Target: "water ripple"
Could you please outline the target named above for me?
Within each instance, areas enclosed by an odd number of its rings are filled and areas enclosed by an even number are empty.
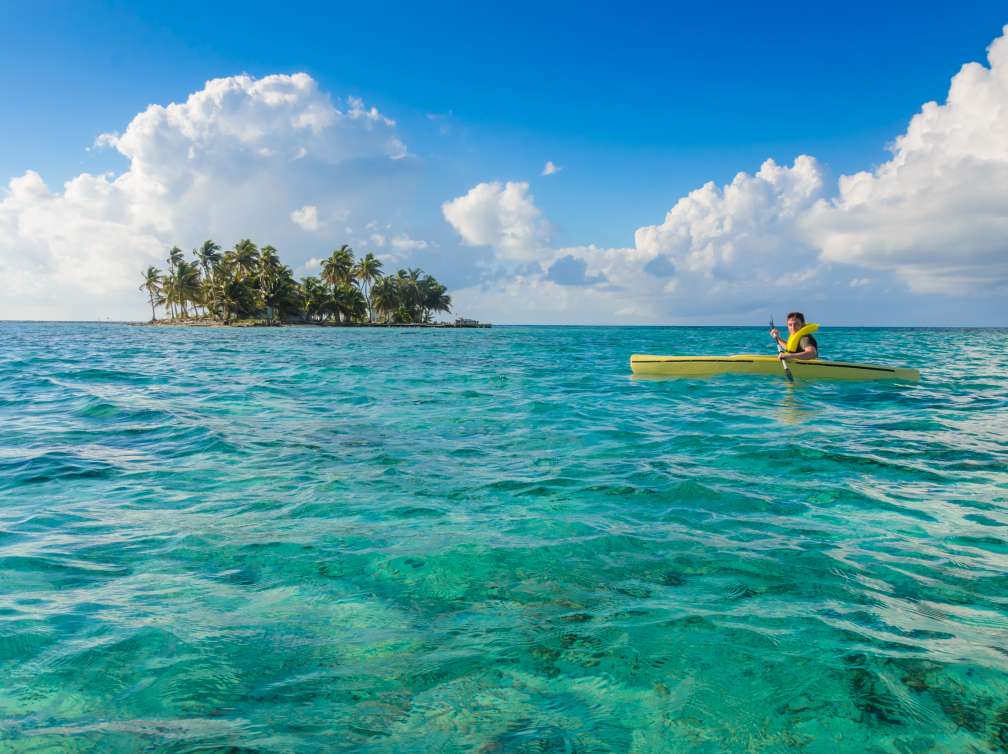
[[[769,379],[634,380],[626,361],[631,352],[746,352],[766,346],[763,330],[655,328],[499,328],[476,331],[326,329],[216,330],[0,322],[0,644],[0,748],[5,752],[609,752],[1001,752],[1008,744],[1008,332],[824,330],[832,358],[911,363],[922,368],[920,385],[798,384]]]

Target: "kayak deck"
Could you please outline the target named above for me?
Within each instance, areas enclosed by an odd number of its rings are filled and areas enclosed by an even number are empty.
[[[744,374],[785,376],[783,368],[777,356],[761,354],[741,354],[722,356],[677,356],[634,354],[629,361],[633,375],[664,377],[702,377],[723,374]],[[795,379],[865,380],[919,381],[919,373],[917,369],[831,361],[816,359],[805,360],[792,359],[787,362]]]

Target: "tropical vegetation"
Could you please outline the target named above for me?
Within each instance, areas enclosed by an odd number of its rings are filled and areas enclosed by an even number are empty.
[[[140,288],[147,296],[154,323],[160,306],[168,320],[210,319],[227,325],[239,320],[261,320],[266,324],[301,322],[341,324],[418,324],[432,322],[435,314],[451,312],[451,300],[446,288],[433,277],[419,269],[401,269],[393,275],[384,274],[382,262],[370,252],[356,260],[353,250],[345,243],[321,263],[320,275],[296,280],[290,267],[282,263],[275,248],[267,245],[260,248],[249,239],[242,239],[227,251],[210,239],[192,251],[191,261],[177,245],[168,251],[166,272],[151,266],[143,273]]]

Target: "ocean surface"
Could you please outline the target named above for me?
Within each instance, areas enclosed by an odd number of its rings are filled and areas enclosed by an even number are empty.
[[[825,357],[914,366],[923,373],[919,384],[833,383],[788,384],[781,378],[735,376],[701,380],[637,380],[627,368],[631,352],[703,354],[773,351],[765,330],[752,328],[180,329],[100,324],[0,323],[0,745],[3,754],[335,752],[713,754],[723,752],[893,753],[1008,752],[1008,330],[823,329],[817,336]]]

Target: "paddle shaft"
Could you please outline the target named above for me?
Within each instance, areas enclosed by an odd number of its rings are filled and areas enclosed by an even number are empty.
[[[794,378],[786,360],[780,360],[787,378],[789,382],[793,382]],[[785,352],[779,341],[775,337],[775,341],[779,354]],[[771,319],[770,324],[771,329],[774,329],[774,323]]]

